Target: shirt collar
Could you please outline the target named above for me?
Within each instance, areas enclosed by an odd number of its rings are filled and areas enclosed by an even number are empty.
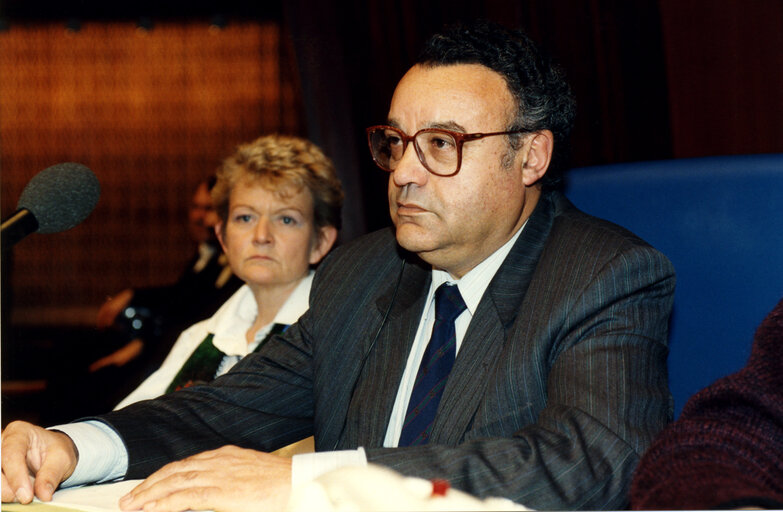
[[[432,281],[428,301],[434,295],[434,291],[443,283],[451,283],[457,285],[469,312],[473,315],[487,287],[522,232],[527,222],[526,220],[519,230],[504,244],[460,279],[454,279],[447,271],[432,269]]]
[[[197,261],[193,264],[193,269],[195,272],[199,272],[204,269],[217,250],[215,246],[206,242],[203,242],[198,245],[198,253],[199,255]]]
[[[307,276],[302,279],[278,312],[272,323],[290,325],[296,322],[299,318],[309,307],[309,294],[315,271],[311,270]]]
[[[249,286],[245,285],[223,305],[213,318],[215,322],[212,327],[213,339],[213,344],[226,354],[237,355],[243,355],[248,352],[245,334],[255,320],[258,313],[257,303]],[[277,323],[287,325],[295,323],[298,319],[309,307],[309,293],[314,274],[312,270],[299,283],[280,309],[271,323],[260,329],[256,334],[256,343],[266,337],[273,324]]]

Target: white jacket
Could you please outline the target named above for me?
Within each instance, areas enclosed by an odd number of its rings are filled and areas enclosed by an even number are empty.
[[[216,377],[225,373],[244,356],[252,352],[265,337],[274,324],[292,325],[309,308],[309,293],[314,273],[312,270],[298,285],[280,309],[272,322],[263,327],[256,333],[254,342],[248,345],[245,335],[255,320],[258,309],[255,299],[249,287],[244,285],[227,300],[211,318],[197,323],[182,332],[159,369],[149,376],[144,382],[117,405],[115,410],[136,402],[157,397],[164,394],[174,378],[199,345],[203,342],[207,335],[213,334],[213,345],[226,355],[217,372]]]

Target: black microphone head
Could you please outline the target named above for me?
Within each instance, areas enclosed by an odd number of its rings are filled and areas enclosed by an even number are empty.
[[[70,229],[82,222],[96,206],[100,193],[100,184],[93,172],[84,165],[76,163],[60,163],[45,169],[34,176],[26,186],[19,199],[18,209],[25,208],[33,214],[39,224],[38,233],[54,233]]]

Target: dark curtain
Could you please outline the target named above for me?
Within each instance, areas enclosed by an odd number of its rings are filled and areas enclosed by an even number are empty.
[[[307,114],[308,135],[332,155],[340,169],[351,202],[347,206],[343,240],[389,224],[385,195],[386,175],[372,164],[366,145],[364,127],[385,121],[392,93],[400,77],[412,65],[423,40],[446,24],[480,18],[523,29],[562,65],[577,96],[579,111],[572,139],[572,165],[577,166],[626,161],[668,158],[672,156],[665,68],[658,6],[655,0],[572,0],[568,1],[534,0],[522,2],[496,1],[436,0],[424,2],[412,0],[386,1],[377,0],[325,1],[291,0],[284,3],[284,19],[294,41]]]
[[[677,158],[720,154],[783,153],[783,25],[783,3],[779,0],[756,0],[745,2],[730,0],[660,0],[662,26],[666,35],[664,44],[667,67],[673,146]]]
[[[349,72],[354,64],[345,50],[346,45],[354,44],[346,40],[339,24],[342,17],[333,6],[325,2],[309,2],[305,0],[284,1],[284,13],[285,25],[290,32],[300,76],[301,90],[308,138],[321,147],[332,158],[344,187],[345,197],[343,212],[343,225],[339,240],[346,241],[367,232],[362,182],[359,159],[365,154],[361,152],[360,140],[356,136],[355,109],[361,107],[354,100]]]

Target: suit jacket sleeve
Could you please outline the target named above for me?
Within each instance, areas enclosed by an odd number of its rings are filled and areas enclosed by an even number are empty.
[[[270,452],[313,434],[312,371],[310,347],[301,343],[303,337],[291,334],[300,328],[294,323],[288,330],[287,338],[277,337],[272,339],[258,352],[241,360],[226,374],[216,379],[209,385],[194,386],[155,398],[134,403],[124,408],[94,418],[108,424],[120,434],[127,449],[129,460],[125,479],[144,478],[166,464],[204,451],[230,445]],[[266,356],[270,352],[275,354],[273,358]],[[266,348],[274,342],[277,346]]]

